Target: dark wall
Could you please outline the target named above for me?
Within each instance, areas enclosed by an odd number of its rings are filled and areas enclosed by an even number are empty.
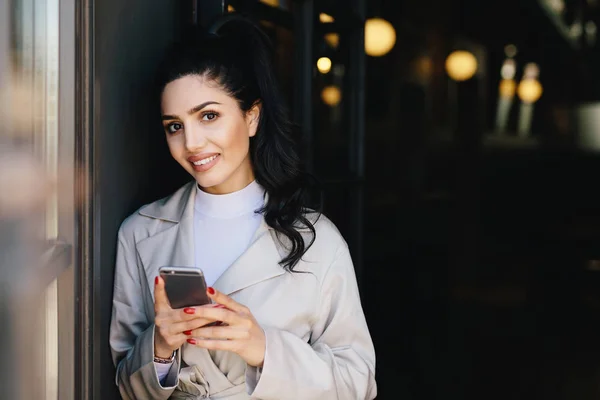
[[[101,400],[118,398],[108,340],[111,313],[116,239],[117,231],[122,220],[140,206],[166,194],[185,181],[185,176],[170,158],[160,124],[156,99],[153,93],[153,81],[163,49],[174,37],[182,23],[180,6],[183,2],[168,0],[100,0],[94,4],[94,102],[93,109],[94,127],[93,134],[95,183],[94,248],[93,351],[94,396]]]

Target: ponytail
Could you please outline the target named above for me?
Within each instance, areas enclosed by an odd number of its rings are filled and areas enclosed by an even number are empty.
[[[274,229],[289,253],[279,262],[281,266],[291,272],[314,242],[316,235],[314,224],[320,215],[321,209],[320,198],[314,209],[313,217],[309,218],[308,210],[311,198],[311,191],[316,185],[316,180],[305,171],[302,165],[293,136],[294,128],[280,92],[274,72],[272,59],[273,53],[269,38],[258,26],[249,20],[235,14],[228,14],[216,20],[203,34],[186,35],[185,41],[176,45],[166,58],[160,84],[162,89],[170,82],[186,75],[200,75],[216,81],[228,94],[236,98],[243,112],[248,112],[251,108],[260,104],[260,116],[256,135],[250,139],[250,154],[256,180],[266,191],[268,197],[265,206],[260,210],[269,226]],[[305,236],[299,231],[308,231]]]

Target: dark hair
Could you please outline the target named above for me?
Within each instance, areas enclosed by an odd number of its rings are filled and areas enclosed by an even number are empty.
[[[281,266],[292,272],[301,258],[314,242],[316,235],[314,224],[320,215],[321,209],[320,197],[310,211],[311,190],[317,187],[316,180],[304,170],[297,149],[297,145],[293,137],[294,128],[280,93],[272,65],[272,47],[266,34],[250,20],[238,16],[233,19],[229,16],[216,22],[216,33],[192,31],[185,34],[184,39],[174,45],[167,53],[160,73],[159,86],[161,92],[168,83],[185,76],[199,75],[215,81],[232,96],[236,98],[242,111],[246,112],[259,103],[262,107],[256,135],[250,139],[250,154],[256,181],[266,190],[267,198],[265,206],[257,211],[263,214],[267,224],[277,232],[277,237],[288,253],[280,262]],[[309,238],[305,241],[301,230],[305,231]]]

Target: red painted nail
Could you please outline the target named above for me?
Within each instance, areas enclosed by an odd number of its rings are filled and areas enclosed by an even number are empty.
[[[187,307],[183,309],[184,313],[189,314],[195,314],[195,308]]]
[[[190,344],[194,345],[196,344],[196,340],[192,338],[188,339],[187,338],[187,342]]]
[[[226,306],[222,304],[216,304],[215,303],[214,308],[226,308]]]
[[[207,291],[210,295],[214,295],[215,293],[215,289],[211,287],[208,287]]]
[[[187,330],[182,332],[184,333],[184,334],[189,336],[192,335],[192,331],[191,330]]]
[[[155,285],[157,285],[159,281],[159,279],[157,275],[155,278]]]

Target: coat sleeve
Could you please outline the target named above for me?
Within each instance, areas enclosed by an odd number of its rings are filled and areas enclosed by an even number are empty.
[[[114,285],[112,317],[110,329],[110,344],[113,361],[116,367],[116,381],[123,399],[168,399],[177,386],[180,362],[178,350],[176,359],[164,380],[163,386],[159,381],[153,360],[154,350],[154,324],[149,319],[144,308],[144,296],[141,283],[143,278],[140,272],[141,264],[135,250],[133,236],[128,238],[122,226],[119,233]]]
[[[277,329],[266,328],[266,351],[263,369],[248,368],[246,375],[248,392],[253,399],[272,400],[307,400],[311,399],[328,400],[370,400],[375,398],[377,393],[375,378],[375,351],[362,308],[352,261],[347,247],[345,243],[338,248],[333,262],[324,276],[321,286],[318,318],[313,328],[310,343],[306,342],[289,332]]]

